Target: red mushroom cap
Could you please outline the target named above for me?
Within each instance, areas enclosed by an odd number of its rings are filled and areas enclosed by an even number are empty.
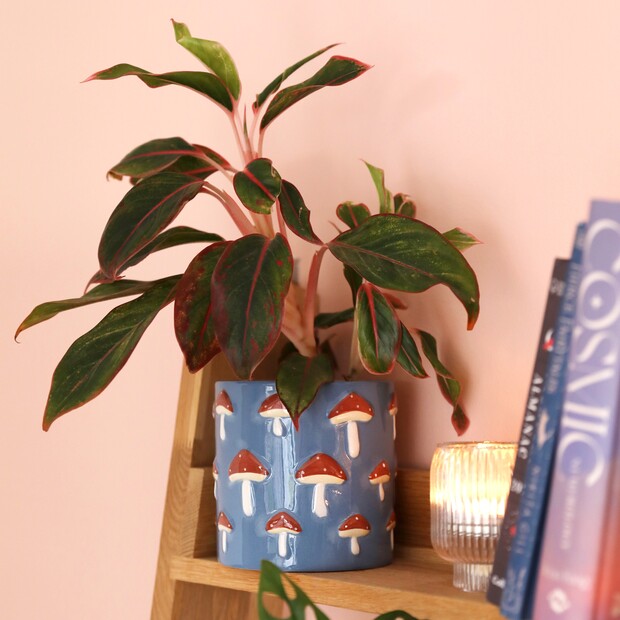
[[[224,512],[220,512],[216,521],[217,526],[219,531],[226,530],[227,532],[231,532],[233,528],[228,518]]]
[[[386,530],[389,532],[395,529],[396,523],[396,518],[395,513],[396,512],[392,511],[389,518],[386,526]]]
[[[277,534],[285,532],[292,534],[299,534],[302,530],[300,524],[289,514],[285,512],[279,512],[267,521],[265,528],[268,533]]]
[[[365,536],[370,533],[371,527],[367,519],[360,514],[353,514],[342,523],[339,528],[339,536],[345,538],[349,538]]]
[[[393,393],[388,407],[388,411],[391,416],[393,416],[397,414],[398,410],[398,405],[396,393]]]
[[[385,483],[389,481],[391,476],[390,470],[388,465],[385,460],[382,460],[374,469],[369,475],[369,479],[370,483],[376,485]]]
[[[230,481],[249,480],[259,482],[264,480],[270,473],[250,451],[243,449],[235,456],[231,462],[228,473]]]
[[[231,415],[233,412],[233,407],[230,398],[225,390],[222,390],[217,396],[214,402],[213,408],[214,412],[218,414]]]
[[[278,418],[287,417],[289,414],[282,402],[278,394],[274,393],[264,400],[259,409],[259,413],[262,417],[271,418]]]
[[[307,484],[341,484],[347,480],[346,474],[338,462],[328,455],[323,453],[317,453],[304,463],[296,472],[295,477],[300,483]]]
[[[367,422],[373,417],[374,413],[373,409],[370,403],[356,393],[352,392],[342,399],[331,411],[328,416],[331,423],[335,425],[348,422]]]

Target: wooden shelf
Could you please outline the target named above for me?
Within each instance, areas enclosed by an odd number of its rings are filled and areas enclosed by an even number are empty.
[[[234,378],[221,356],[195,376],[183,371],[163,523],[151,619],[156,620],[255,620],[258,572],[231,568],[219,564],[215,557],[216,550],[215,507],[211,469],[214,457],[214,426],[211,414],[214,380]],[[400,469],[396,477],[397,519],[395,538],[397,552],[394,564],[380,569],[333,573],[290,573],[290,578],[301,586],[316,603],[368,612],[381,613],[394,609],[402,609],[419,618],[429,620],[445,620],[467,618],[482,620],[501,618],[496,608],[486,603],[482,595],[463,593],[452,587],[452,566],[439,558],[430,547],[429,471]]]

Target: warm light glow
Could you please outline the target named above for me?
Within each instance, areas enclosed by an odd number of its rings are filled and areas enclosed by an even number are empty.
[[[434,454],[431,466],[431,485],[430,490],[431,512],[431,538],[434,549],[444,559],[455,562],[454,585],[462,589],[482,591],[486,590],[509,491],[517,444],[488,442],[463,442],[438,445]]]

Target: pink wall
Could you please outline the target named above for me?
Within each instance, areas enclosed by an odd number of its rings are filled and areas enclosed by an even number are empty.
[[[422,299],[411,304],[410,319],[440,335],[446,362],[464,378],[472,423],[468,439],[516,439],[552,257],[568,253],[575,223],[584,216],[591,196],[620,198],[620,70],[620,6],[611,0],[594,3],[498,3],[491,0],[408,2],[224,2],[79,3],[62,0],[52,3],[13,3],[5,9],[5,31],[0,41],[3,64],[3,192],[1,260],[5,302],[0,306],[3,428],[0,455],[0,617],[10,620],[122,620],[148,617],[156,559],[181,359],[173,339],[169,311],[152,327],[129,364],[102,398],[58,422],[47,435],[39,427],[52,369],[71,341],[97,321],[104,309],[90,307],[24,333],[19,346],[12,342],[11,333],[30,308],[41,301],[78,295],[95,268],[98,237],[110,211],[125,191],[121,184],[105,181],[105,171],[132,147],[151,138],[178,135],[233,153],[221,112],[184,90],[149,91],[137,81],[79,84],[91,72],[125,60],[154,71],[199,67],[174,41],[169,17],[188,23],[196,35],[223,41],[236,59],[249,98],[287,64],[330,42],[346,41],[341,51],[375,65],[370,73],[348,86],[313,96],[282,117],[266,142],[266,153],[300,188],[312,209],[328,213],[342,199],[374,200],[360,157],[386,169],[389,188],[413,194],[425,218],[442,230],[461,225],[486,242],[468,254],[480,277],[483,310],[476,330],[466,334],[464,310],[443,290],[426,296],[441,305],[431,313]],[[448,410],[430,381],[414,383],[397,374],[403,408],[399,421],[401,463],[427,466],[435,443],[453,438]],[[191,205],[183,221],[222,232],[232,230],[214,204]],[[190,253],[174,251],[150,261],[135,274],[144,278],[177,272]],[[331,284],[329,262],[322,283],[325,308],[346,302],[348,294]],[[314,219],[318,233],[328,237],[331,227]]]

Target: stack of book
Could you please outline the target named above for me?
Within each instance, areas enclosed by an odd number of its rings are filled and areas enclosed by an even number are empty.
[[[571,259],[555,261],[526,408],[510,491],[487,596],[490,602],[500,607],[502,615],[512,620],[534,619],[611,620],[620,616],[620,203],[594,201],[587,224],[578,225]]]

